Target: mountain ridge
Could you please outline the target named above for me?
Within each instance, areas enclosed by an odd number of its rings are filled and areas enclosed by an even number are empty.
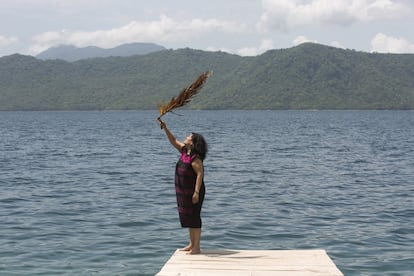
[[[73,62],[68,62],[61,60],[41,60],[30,56],[14,55],[0,58],[0,110],[59,110],[156,109],[156,104],[174,97],[204,71],[211,70],[215,73],[209,78],[202,91],[186,108],[197,109],[414,109],[414,54],[388,54],[368,53],[342,49],[311,43],[307,43],[287,49],[271,50],[256,57],[243,57],[223,52],[209,52],[187,48],[154,52],[146,55],[137,55],[129,57],[114,57],[86,59]]]
[[[124,44],[111,48],[106,49],[95,46],[78,47],[71,45],[59,45],[48,49],[36,55],[36,59],[37,58],[44,60],[56,59],[60,59],[71,62],[90,58],[118,56],[121,57],[137,55],[144,55],[155,52],[165,50],[167,49],[163,46],[152,43],[127,43],[129,44]]]

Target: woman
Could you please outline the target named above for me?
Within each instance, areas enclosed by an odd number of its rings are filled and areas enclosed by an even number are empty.
[[[190,254],[199,254],[200,250],[201,228],[202,224],[200,214],[205,194],[203,161],[208,151],[208,146],[202,135],[195,133],[190,134],[183,142],[177,140],[167,127],[165,122],[159,120],[161,129],[164,129],[169,141],[181,154],[176,166],[175,175],[175,186],[178,209],[181,226],[185,228],[189,228],[189,244],[180,250],[186,251]]]

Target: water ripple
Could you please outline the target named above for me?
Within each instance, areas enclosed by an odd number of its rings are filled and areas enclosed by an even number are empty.
[[[167,117],[168,122],[179,139],[192,131],[203,133],[210,143],[210,153],[205,162],[207,193],[203,211],[203,247],[229,249],[302,249],[324,248],[346,275],[407,275],[413,273],[414,219],[414,116],[413,112],[361,111],[282,112],[266,111],[222,111],[218,112],[182,111],[191,116]],[[0,221],[0,275],[154,275],[177,247],[186,244],[187,231],[180,228],[177,216],[173,182],[173,172],[177,154],[172,150],[155,120],[157,114],[152,111],[139,112],[1,112],[0,126],[3,131],[0,138],[2,174],[0,178]],[[185,129],[190,124],[196,129]]]

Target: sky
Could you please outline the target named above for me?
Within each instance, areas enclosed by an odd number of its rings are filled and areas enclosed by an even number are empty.
[[[64,44],[80,47],[93,46],[104,48],[111,48],[125,43],[142,42],[156,43],[170,49],[190,48],[208,51],[222,51],[243,56],[252,56],[259,55],[271,49],[289,48],[305,42],[312,42],[341,48],[367,52],[390,53],[414,53],[414,0],[203,0],[21,0],[0,0],[0,57],[16,53],[34,56],[51,47]]]

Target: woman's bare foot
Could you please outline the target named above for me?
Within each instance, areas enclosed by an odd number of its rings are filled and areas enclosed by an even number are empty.
[[[180,251],[192,251],[192,245],[190,244],[185,247],[178,250]]]
[[[189,255],[193,255],[200,254],[201,253],[200,249],[192,249],[188,252],[186,253]]]

